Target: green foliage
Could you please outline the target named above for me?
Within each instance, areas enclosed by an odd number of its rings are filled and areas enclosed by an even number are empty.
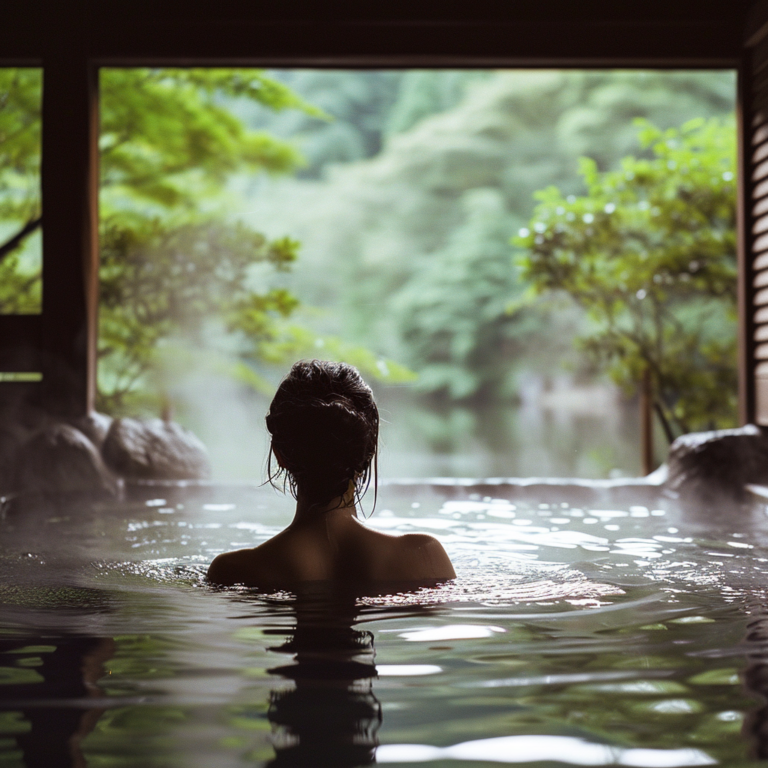
[[[326,119],[318,120],[312,115],[296,110],[277,113],[267,109],[251,109],[241,113],[244,120],[253,126],[267,129],[274,135],[291,138],[298,143],[308,163],[297,174],[303,179],[323,177],[325,169],[335,164],[352,162],[373,157],[380,153],[388,139],[411,128],[425,118],[452,108],[459,103],[472,83],[489,77],[491,73],[480,70],[351,70],[300,69],[272,71],[272,75],[322,109]]]
[[[40,215],[40,193],[39,186],[41,131],[41,96],[42,74],[41,69],[13,68],[0,68],[0,221],[26,222]]]
[[[650,370],[658,414],[680,431],[733,424],[736,406],[735,329],[736,318],[735,131],[732,121],[696,119],[677,129],[662,130],[645,121],[638,122],[640,143],[647,156],[625,157],[617,171],[600,171],[593,160],[581,160],[581,172],[588,194],[564,196],[556,186],[537,193],[539,203],[529,226],[514,241],[527,251],[518,262],[536,292],[564,291],[586,309],[595,327],[580,340],[583,348],[628,392],[634,392],[646,368]]]
[[[251,204],[251,217],[268,222],[273,232],[290,231],[302,240],[302,268],[290,277],[291,288],[316,306],[328,308],[327,330],[403,361],[418,373],[421,391],[459,400],[470,398],[514,399],[514,372],[534,369],[541,375],[553,375],[565,359],[580,374],[594,374],[573,349],[572,338],[586,322],[583,311],[571,303],[541,300],[511,319],[498,311],[525,288],[522,278],[509,263],[507,239],[531,218],[534,192],[554,183],[565,196],[580,189],[576,158],[585,153],[596,159],[599,171],[618,167],[622,157],[636,149],[635,117],[648,117],[665,129],[696,116],[723,116],[733,112],[736,81],[732,72],[525,71],[465,72],[416,70],[398,73],[394,96],[359,95],[360,76],[374,73],[324,71],[322,77],[323,108],[335,118],[333,123],[314,122],[318,131],[350,132],[356,147],[376,145],[358,142],[359,136],[378,137],[383,148],[373,156],[357,149],[342,166],[339,154],[313,154],[313,178],[266,180]],[[499,202],[470,224],[468,199],[495,193]],[[317,74],[273,72],[314,100],[314,91],[302,90]],[[306,124],[293,135],[284,123],[285,136],[313,142],[305,117],[295,116]]]
[[[300,155],[292,146],[263,132],[250,130],[220,102],[224,97],[253,99],[272,110],[296,108],[313,115],[320,114],[283,85],[268,78],[258,70],[188,70],[102,69],[100,86],[101,124],[102,202],[110,203],[121,195],[166,207],[199,208],[200,195],[218,192],[230,173],[237,169],[265,170],[275,173],[291,171],[301,163]]]
[[[158,395],[146,392],[147,376],[159,363],[157,356],[165,353],[157,343],[181,331],[200,345],[205,345],[204,330],[213,317],[223,318],[228,325],[246,331],[254,341],[268,338],[274,333],[275,318],[288,316],[298,303],[294,296],[279,288],[256,292],[249,287],[249,272],[255,264],[265,263],[280,271],[287,270],[295,259],[298,243],[287,238],[269,242],[264,236],[241,225],[228,225],[214,219],[193,223],[182,219],[178,224],[129,213],[111,217],[110,226],[103,226],[101,241],[99,354],[101,359],[99,407],[108,411],[124,410],[129,407],[156,405]]]
[[[491,188],[468,191],[463,200],[465,212],[463,224],[455,229],[444,247],[431,254],[425,266],[393,299],[392,312],[410,364],[419,367],[419,388],[426,392],[445,396],[453,400],[464,400],[485,395],[511,394],[513,390],[511,376],[514,354],[520,347],[518,337],[531,330],[520,316],[512,317],[506,310],[509,295],[520,290],[507,247],[511,225],[499,193]],[[483,353],[490,347],[498,351],[492,360]]]
[[[288,356],[370,355],[367,375],[396,368],[386,359],[352,350],[375,349],[419,372],[419,389],[451,399],[514,398],[514,371],[534,368],[549,375],[567,353],[581,371],[570,340],[585,324],[584,312],[561,300],[520,308],[523,279],[506,254],[508,236],[531,218],[533,192],[555,184],[564,199],[580,190],[575,158],[586,153],[596,161],[595,174],[618,168],[623,156],[637,149],[633,118],[646,117],[665,129],[695,116],[725,115],[733,111],[735,84],[733,72],[354,70],[115,70],[102,70],[102,246],[104,293],[101,317],[100,387],[111,408],[128,408],[130,386],[157,389],[157,344],[166,356],[183,334],[221,368],[260,389],[268,388],[258,362]],[[690,299],[674,305],[689,326],[703,314],[702,344],[716,338],[724,351],[734,325],[722,299]],[[0,262],[0,300],[34,303],[33,288],[14,287],[29,260],[23,250]],[[288,233],[302,241],[300,268],[284,273],[265,254]],[[177,269],[195,237],[197,249],[188,256],[194,272],[207,275],[199,295]],[[327,312],[310,316],[305,330],[297,330],[298,310],[283,290]],[[242,214],[235,212],[229,184],[233,174],[252,197]],[[211,266],[219,257],[242,277],[239,292]],[[136,295],[158,324],[148,327],[126,308]],[[211,351],[228,332],[237,360]],[[33,103],[34,90],[25,85],[13,98],[17,104]],[[238,215],[264,233],[232,228]],[[198,323],[195,307],[220,319]],[[502,311],[512,298],[521,311],[512,317]],[[159,275],[155,294],[147,269]],[[121,269],[131,280],[120,286]],[[640,159],[653,160],[649,146]]]
[[[300,243],[283,236],[270,239],[228,216],[226,186],[233,172],[281,174],[295,171],[304,162],[296,147],[265,132],[249,129],[231,108],[248,102],[274,114],[288,109],[316,122],[326,115],[283,84],[257,70],[189,69],[102,69],[100,86],[101,136],[99,374],[98,408],[115,412],[146,408],[155,410],[165,397],[159,351],[166,355],[168,340],[182,336],[202,347],[229,331],[243,338],[239,351],[245,359],[225,365],[239,380],[264,390],[264,379],[251,368],[254,360],[283,361],[277,351],[309,347],[307,340],[296,343],[299,330],[279,324],[298,307],[298,299],[284,288],[272,284],[272,275],[290,270]],[[40,70],[0,69],[0,220],[7,223],[2,232],[8,243],[22,227],[40,216]],[[10,244],[0,264],[0,311],[18,313],[40,310],[40,261],[29,258],[30,246],[39,246],[39,233]],[[338,353],[365,358],[364,350],[339,348]]]
[[[374,156],[382,149],[382,127],[398,95],[398,87],[404,73],[397,71],[356,70],[342,71],[319,69],[278,70],[272,75],[323,110],[323,120],[313,119],[313,115],[295,110],[276,113],[272,110],[252,108],[241,112],[243,119],[253,126],[262,128],[277,136],[290,137],[298,143],[307,162],[298,174],[303,178],[316,178],[321,176],[325,166],[332,163],[344,163]]]
[[[40,194],[41,101],[42,73],[40,69],[24,68],[0,68],[0,223],[0,245],[19,236],[25,227],[29,228],[29,234],[33,235],[39,225],[34,225],[41,215]],[[41,307],[40,253],[41,246],[39,234],[19,238],[17,247],[0,256],[0,313],[13,314],[38,313]]]
[[[35,238],[30,238],[27,242],[23,252],[11,253],[0,260],[0,314],[36,314],[41,311],[42,301],[42,284],[40,270],[40,238],[38,234]]]
[[[284,322],[300,303],[285,287],[272,285],[274,274],[288,272],[297,257],[299,243],[283,235],[270,239],[228,216],[225,184],[233,172],[287,173],[300,167],[303,159],[294,146],[263,131],[248,129],[235,110],[243,99],[273,113],[288,109],[316,122],[326,114],[297,96],[291,89],[256,70],[121,70],[102,70],[102,131],[101,260],[99,404],[104,410],[156,409],[163,399],[165,366],[158,357],[169,354],[168,342],[207,349],[217,362],[215,368],[260,391],[269,389],[264,378],[252,367],[260,362],[283,364],[305,350],[316,350],[321,337]],[[213,349],[234,333],[239,361]],[[364,354],[360,348],[338,348],[337,353],[352,363]],[[377,378],[387,378],[380,368],[370,366]]]
[[[409,130],[426,117],[443,112],[456,106],[464,96],[469,85],[479,80],[488,78],[491,73],[481,70],[410,70],[403,73],[400,81],[396,99],[387,115],[385,133],[389,136]]]
[[[153,403],[163,394],[152,391],[152,369],[158,365],[159,342],[180,333],[205,345],[203,332],[207,319],[217,317],[230,326],[238,324],[260,338],[273,335],[276,319],[289,315],[298,301],[279,288],[253,283],[252,272],[262,263],[284,272],[296,258],[298,243],[284,237],[271,240],[244,225],[227,221],[225,185],[233,170],[285,173],[298,167],[302,159],[294,147],[261,131],[250,131],[221,101],[246,98],[273,110],[297,108],[309,114],[320,114],[283,85],[254,70],[103,69],[101,73],[101,157],[100,238],[101,244],[99,340],[99,407],[116,412]]]
[[[325,360],[346,362],[358,368],[362,374],[394,384],[399,384],[414,381],[417,377],[410,369],[395,361],[375,354],[365,347],[351,343],[340,337],[329,335],[320,336],[299,325],[287,325],[277,337],[263,340],[259,344],[259,355],[265,359],[277,362],[281,360],[319,357]]]

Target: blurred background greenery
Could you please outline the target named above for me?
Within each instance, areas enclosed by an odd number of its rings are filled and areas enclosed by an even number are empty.
[[[578,284],[540,279],[552,266],[536,238],[560,237],[542,205],[584,218],[592,194],[604,211],[627,156],[670,172],[655,186],[674,220],[680,173],[658,147],[673,136],[641,140],[638,117],[665,131],[702,118],[720,138],[696,158],[707,167],[688,207],[695,210],[702,190],[717,186],[719,208],[698,218],[695,227],[714,232],[718,243],[682,242],[673,254],[659,250],[671,232],[690,231],[690,217],[665,232],[647,212],[627,231],[616,227],[605,245],[617,270],[638,230],[656,232],[646,250],[660,275],[698,274],[685,295],[653,293],[667,308],[668,337],[682,342],[657,359],[697,358],[664,394],[674,430],[734,422],[733,225],[732,151],[736,77],[733,71],[172,70],[102,69],[102,137],[100,360],[100,407],[115,413],[168,413],[197,431],[212,449],[217,477],[258,479],[264,450],[263,417],[271,389],[294,359],[306,356],[345,359],[359,366],[375,386],[384,414],[382,475],[563,475],[596,477],[640,472],[635,380],[645,343],[606,344],[606,320],[578,295]],[[39,133],[39,70],[0,70],[0,241],[39,217],[39,195],[35,199],[35,130]],[[34,311],[34,236],[0,261],[0,312]],[[601,264],[600,255],[579,250],[590,226],[572,227],[564,249],[579,263]],[[706,392],[710,399],[687,411],[679,388]],[[722,320],[686,346],[704,313]],[[652,193],[639,192],[614,203],[638,211]],[[644,287],[633,285],[623,309],[631,309]],[[726,283],[724,290],[700,278],[711,273]],[[533,194],[553,186],[548,203]],[[718,269],[689,269],[697,259]],[[591,178],[578,160],[591,157]],[[659,459],[665,442],[659,421]]]

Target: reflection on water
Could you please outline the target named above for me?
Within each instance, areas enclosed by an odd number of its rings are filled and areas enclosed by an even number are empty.
[[[606,497],[591,503],[519,498],[455,497],[383,488],[373,526],[392,533],[427,531],[439,537],[454,561],[460,578],[445,586],[361,596],[319,590],[297,595],[260,595],[248,590],[213,590],[204,581],[205,564],[222,549],[256,544],[283,526],[291,514],[265,489],[146,489],[119,505],[53,508],[10,515],[0,523],[0,765],[7,768],[74,766],[224,768],[246,765],[350,766],[384,763],[465,764],[558,762],[575,765],[677,766],[743,763],[768,756],[768,618],[768,518],[764,506],[723,508],[720,519],[692,516],[660,497],[623,507]]]
[[[104,709],[97,707],[87,708],[88,699],[101,698],[101,692],[96,683],[104,675],[104,664],[114,653],[114,642],[108,638],[54,636],[47,637],[0,637],[0,681],[2,685],[0,712],[2,733],[15,739],[13,753],[18,753],[25,768],[78,768],[87,765],[81,749],[81,742],[93,729]]]
[[[405,763],[450,760],[504,763],[528,763],[551,762],[598,766],[616,765],[633,766],[653,766],[657,768],[671,768],[717,764],[716,760],[698,749],[623,749],[612,746],[590,743],[583,739],[572,737],[523,735],[470,741],[439,749],[428,745],[387,745],[377,752],[377,763]]]
[[[382,719],[381,706],[373,691],[373,680],[377,676],[373,633],[354,629],[358,611],[354,595],[321,590],[300,594],[292,605],[295,616],[295,623],[286,642],[269,650],[293,655],[292,663],[268,669],[269,673],[291,681],[293,687],[272,691],[267,715],[272,726],[276,757],[268,764],[276,766],[337,766],[343,768],[374,763],[377,734]],[[269,635],[283,635],[283,630],[269,630]]]
[[[743,678],[746,689],[755,695],[761,703],[751,711],[744,721],[743,734],[751,745],[750,753],[753,758],[761,760],[768,760],[768,617],[760,611],[757,617],[750,622],[747,628],[746,642],[748,665],[744,671]]]

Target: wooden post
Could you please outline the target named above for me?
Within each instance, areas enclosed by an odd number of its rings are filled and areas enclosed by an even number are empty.
[[[653,441],[653,426],[652,411],[653,401],[652,382],[650,369],[646,367],[641,381],[640,396],[640,419],[641,451],[642,471],[644,476],[649,474],[654,470]]]
[[[98,281],[98,134],[97,69],[88,61],[88,30],[82,3],[63,4],[62,27],[56,29],[54,18],[44,60],[43,85],[42,184],[43,230],[42,403],[47,410],[63,416],[80,417],[92,410],[95,392],[96,324]]]
[[[754,242],[752,202],[755,184],[752,179],[752,157],[751,134],[754,129],[752,122],[754,110],[752,90],[753,86],[751,49],[747,49],[738,71],[737,126],[737,252],[738,274],[737,281],[738,317],[739,424],[756,423],[757,409],[757,390],[755,348],[755,296],[752,248]]]

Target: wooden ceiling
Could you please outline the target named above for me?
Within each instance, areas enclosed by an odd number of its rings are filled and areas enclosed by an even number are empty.
[[[24,0],[3,11],[7,21],[0,27],[0,49],[3,61],[19,63],[41,61],[48,50],[72,47],[99,64],[310,64],[318,66],[510,65],[515,66],[734,66],[738,61],[750,33],[750,0],[679,0],[630,2],[515,0],[462,3],[427,0],[346,3],[310,1],[282,2],[247,1],[117,0]]]

